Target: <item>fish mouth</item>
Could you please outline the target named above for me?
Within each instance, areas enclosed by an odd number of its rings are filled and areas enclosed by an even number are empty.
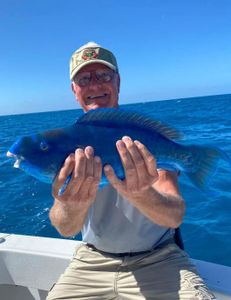
[[[14,166],[15,168],[19,168],[21,163],[24,159],[22,156],[16,155],[9,151],[7,151],[6,155],[7,157],[14,158],[15,160]]]

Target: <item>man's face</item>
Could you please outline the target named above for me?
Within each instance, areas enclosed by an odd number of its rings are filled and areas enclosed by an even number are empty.
[[[91,76],[90,82],[85,86],[81,86],[75,82],[76,75],[72,83],[72,91],[74,92],[76,99],[85,112],[86,112],[92,109],[101,108],[107,107],[108,108],[118,107],[118,100],[120,84],[120,78],[118,73],[114,73],[112,80],[108,82],[102,82],[96,78],[96,72],[102,73],[104,71],[112,70],[105,65],[98,63],[93,63],[88,65],[87,65],[81,69],[78,73],[78,78],[85,74],[90,74],[85,72],[90,72]]]

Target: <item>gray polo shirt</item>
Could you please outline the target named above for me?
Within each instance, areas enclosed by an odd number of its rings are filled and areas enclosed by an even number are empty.
[[[90,209],[83,228],[82,233],[83,241],[94,245],[97,249],[112,253],[135,252],[149,250],[168,239],[174,236],[174,229],[172,229],[160,226],[152,222],[142,214],[127,200],[117,193],[115,189],[111,186],[107,186],[102,189],[98,190],[96,200]]]

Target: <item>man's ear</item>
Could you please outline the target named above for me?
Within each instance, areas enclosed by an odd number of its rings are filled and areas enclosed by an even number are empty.
[[[78,102],[78,98],[77,97],[75,84],[72,82],[71,85],[72,92],[74,93],[76,101]]]
[[[71,88],[73,93],[75,94],[75,87],[73,82],[71,82]]]

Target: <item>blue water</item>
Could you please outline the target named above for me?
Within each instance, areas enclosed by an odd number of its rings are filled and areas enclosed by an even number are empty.
[[[53,202],[49,186],[40,182],[21,171],[12,167],[12,161],[4,155],[17,136],[59,127],[64,127],[73,123],[81,112],[80,110],[65,111],[6,116],[0,116],[0,227],[0,232],[53,237],[61,237],[50,224],[48,216],[49,210]],[[222,163],[215,178],[213,178],[213,189],[221,194],[213,196],[203,194],[192,186],[184,175],[180,176],[180,185],[187,207],[183,225],[181,226],[185,247],[188,253],[195,258],[231,266],[231,166],[226,163]],[[220,147],[231,157],[231,94],[218,96],[202,97],[134,104],[126,105],[126,107],[150,114],[154,118],[173,126],[184,134],[184,143],[211,144]]]

